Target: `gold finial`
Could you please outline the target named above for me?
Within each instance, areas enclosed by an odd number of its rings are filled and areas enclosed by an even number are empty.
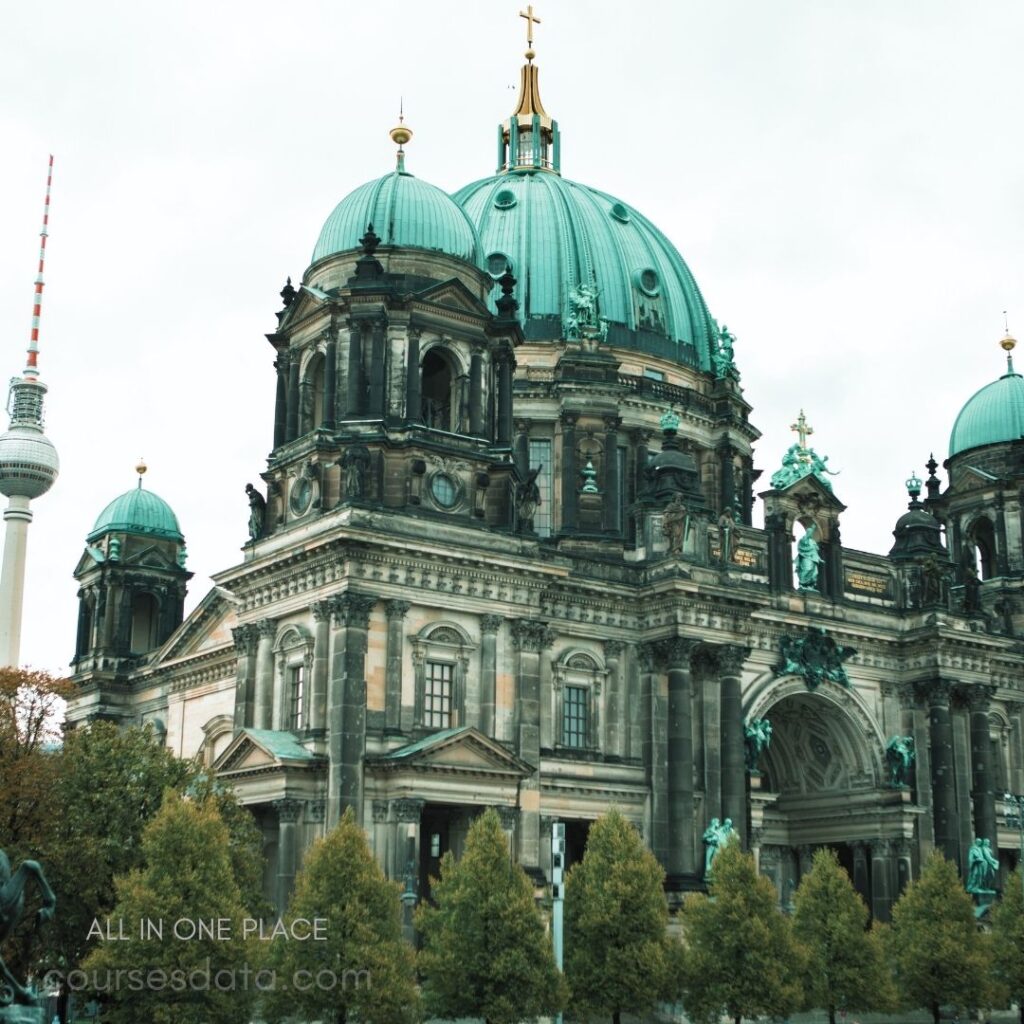
[[[147,471],[148,468],[143,458],[140,457],[135,467],[135,470],[139,476],[138,487],[142,488],[142,478]]]
[[[790,429],[798,433],[800,449],[803,451],[807,451],[807,439],[809,435],[813,434],[813,429],[806,420],[804,410],[801,409],[796,423],[792,424]]]
[[[1004,336],[1000,343],[1001,347],[1009,354],[1016,345],[1016,341],[1011,335],[1008,328],[1007,310],[1004,310]]]
[[[392,129],[389,134],[391,138],[400,148],[406,144],[411,140],[413,133],[409,127],[404,125],[404,99],[400,99],[400,107],[399,124]]]
[[[528,47],[525,56],[528,61],[532,61],[535,56],[533,45],[533,28],[534,24],[540,24],[541,20],[534,15],[532,4],[527,6],[526,12],[520,11],[519,16],[527,20],[527,37]]]

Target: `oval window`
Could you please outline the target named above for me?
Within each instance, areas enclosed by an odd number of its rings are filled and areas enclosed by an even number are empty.
[[[656,271],[651,268],[645,268],[635,272],[634,276],[634,280],[638,288],[646,295],[650,297],[655,297],[659,294],[660,286],[660,280]]]
[[[623,223],[628,223],[630,220],[629,210],[621,202],[617,202],[612,205],[610,212],[612,217]]]
[[[456,503],[458,495],[457,485],[451,477],[443,473],[436,473],[433,477],[431,483],[431,494],[437,504],[444,508],[452,508]]]
[[[489,274],[496,279],[504,275],[506,268],[511,267],[511,261],[507,255],[499,252],[491,253],[487,258],[486,263]]]
[[[494,205],[499,209],[509,209],[515,206],[517,202],[515,194],[511,190],[503,189],[497,193],[494,199]]]

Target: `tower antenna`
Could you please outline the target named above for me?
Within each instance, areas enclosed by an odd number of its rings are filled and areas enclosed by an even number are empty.
[[[26,366],[23,373],[26,377],[35,378],[38,372],[37,368],[39,329],[44,281],[45,254],[47,238],[53,167],[54,159],[52,153],[49,158],[42,224],[40,235],[40,248],[38,269],[35,281],[31,331]]]

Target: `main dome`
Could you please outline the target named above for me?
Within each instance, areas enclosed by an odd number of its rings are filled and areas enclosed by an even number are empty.
[[[676,248],[650,220],[615,197],[547,171],[502,173],[466,186],[454,194],[478,230],[485,267],[497,278],[509,262],[518,283],[519,314],[528,340],[564,338],[563,320],[568,314],[570,293],[581,284],[596,288],[599,315],[609,322],[608,343],[683,361],[709,371],[717,331],[696,282]]]
[[[92,542],[104,534],[113,531],[148,535],[180,542],[184,540],[175,514],[167,502],[152,492],[144,489],[140,486],[122,494],[107,505],[97,518],[86,541]]]
[[[340,201],[325,222],[313,252],[312,263],[334,254],[359,248],[359,241],[371,222],[383,245],[440,251],[479,266],[479,249],[476,231],[462,208],[440,189],[403,171],[398,170],[357,188]]]
[[[1024,378],[1012,370],[975,393],[962,408],[952,428],[949,447],[950,456],[980,446],[1019,440],[1024,436]]]

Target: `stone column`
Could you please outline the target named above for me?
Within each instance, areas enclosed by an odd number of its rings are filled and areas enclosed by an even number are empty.
[[[321,424],[324,429],[333,431],[336,427],[337,411],[337,327],[332,318],[331,328],[327,331],[325,350],[324,381],[323,414]]]
[[[469,395],[469,433],[475,437],[483,436],[484,430],[483,385],[483,351],[482,346],[474,345],[471,355],[470,368]]]
[[[514,457],[516,465],[521,475],[526,475],[530,469],[529,446],[529,433],[530,421],[525,419],[516,419],[515,424],[515,442]]]
[[[705,799],[703,810],[703,820],[708,823],[712,817],[724,818],[722,803],[722,700],[718,661],[713,648],[706,651],[710,657],[701,659],[704,663],[704,675],[701,686],[702,703],[702,737]]]
[[[299,385],[300,358],[298,352],[290,352],[287,405],[286,430],[286,441],[292,441],[298,436],[299,428],[299,408],[300,404]]]
[[[742,667],[750,652],[749,648],[732,645],[722,645],[717,651],[721,690],[722,738],[722,810],[724,817],[730,817],[745,849],[747,838],[747,816],[745,738],[741,692]]]
[[[392,846],[395,838],[393,828],[389,820],[390,804],[385,800],[373,800],[371,808],[373,825],[371,837],[371,845],[374,857],[382,871],[390,878],[390,870],[394,857]]]
[[[932,799],[934,819],[934,837],[935,845],[945,857],[960,866],[953,755],[953,735],[950,704],[951,683],[937,678],[921,687],[923,697],[927,701],[929,720],[929,743],[931,762]]]
[[[605,718],[606,728],[602,747],[606,754],[612,757],[621,758],[626,757],[628,720],[622,672],[622,656],[626,645],[620,640],[606,640],[604,644],[605,663],[608,675],[608,687]]]
[[[512,440],[512,396],[514,363],[512,355],[507,352],[500,352],[497,357],[498,377],[498,406],[497,443],[498,447],[510,447]]]
[[[650,846],[662,865],[668,871],[669,827],[668,804],[667,745],[668,689],[663,676],[659,671],[662,661],[659,642],[645,642],[638,647],[638,657],[640,668],[640,731],[639,754],[643,761],[650,797]]]
[[[1022,729],[1021,711],[1024,710],[1024,703],[1017,701],[1007,701],[1004,706],[1010,722],[1011,731],[1010,738],[1010,753],[1007,764],[1007,776],[1008,788],[1015,793],[1024,793],[1024,733]]]
[[[646,470],[649,460],[649,444],[653,433],[648,430],[634,429],[630,435],[633,442],[635,455],[635,492],[638,497],[643,493],[647,485]]]
[[[234,712],[234,727],[236,731],[254,725],[256,654],[258,639],[258,631],[254,625],[242,625],[231,630],[237,656],[235,705]]]
[[[848,843],[853,855],[853,876],[852,881],[855,889],[868,904],[870,900],[870,886],[868,866],[868,852],[867,843],[862,840],[854,840]]]
[[[404,639],[403,634],[404,620],[411,606],[408,601],[394,599],[386,602],[387,625],[385,681],[385,731],[401,732],[402,680],[403,653]]]
[[[734,456],[739,452],[725,440],[718,448],[721,504],[723,509],[730,507],[739,510],[735,492]]]
[[[254,724],[257,729],[272,729],[274,686],[274,661],[272,648],[277,626],[276,620],[268,618],[255,623],[258,634],[258,645],[256,657],[256,680],[254,710]]]
[[[497,633],[503,621],[502,615],[486,614],[480,617],[481,642],[480,695],[480,709],[479,728],[486,736],[496,737],[496,707]]]
[[[395,838],[391,871],[391,877],[396,881],[403,883],[403,887],[410,876],[415,890],[419,893],[421,818],[424,800],[403,798],[392,801],[392,809],[395,822]]]
[[[969,708],[970,719],[971,769],[971,794],[975,838],[989,838],[994,854],[998,848],[994,786],[991,760],[989,719],[990,703],[996,688],[989,685],[973,684],[962,689],[962,694]]]
[[[363,404],[363,377],[362,338],[364,324],[357,321],[350,322],[347,373],[346,418],[352,419],[361,417],[364,411]]]
[[[280,350],[277,355],[274,365],[277,372],[275,403],[274,432],[274,449],[285,443],[287,426],[287,388],[289,357],[287,350]]]
[[[896,860],[896,890],[893,894],[893,902],[898,899],[912,879],[912,866],[911,843],[907,838],[900,838],[892,842]]]
[[[661,657],[668,674],[667,749],[668,875],[689,875],[695,873],[693,833],[694,829],[693,748],[691,660],[698,641],[678,637],[660,642]]]
[[[421,386],[420,346],[421,333],[420,329],[410,328],[408,332],[408,341],[406,371],[406,402],[405,421],[409,424],[421,422],[422,405]]]
[[[563,412],[561,418],[562,424],[561,437],[562,481],[561,511],[562,515],[561,532],[568,533],[575,532],[577,521],[578,491],[578,476],[576,450],[576,425],[578,417],[575,413]]]
[[[512,642],[516,653],[517,682],[516,691],[516,749],[519,756],[536,769],[533,775],[522,781],[520,791],[520,826],[518,832],[518,859],[523,868],[534,875],[539,869],[540,760],[540,653],[552,645],[555,635],[544,622],[534,619],[520,619],[512,621]]]
[[[1005,510],[1005,498],[1001,489],[997,494],[995,500],[995,527],[994,532],[996,544],[996,549],[994,553],[994,570],[996,575],[1003,577],[1009,575],[1008,544]],[[995,844],[993,839],[993,849]]]
[[[604,528],[609,534],[618,535],[621,531],[621,499],[620,488],[624,482],[619,480],[618,463],[618,430],[621,420],[618,416],[606,416],[604,420],[605,431],[604,444]]]
[[[293,888],[298,859],[297,834],[297,822],[303,806],[302,802],[292,799],[278,799],[272,802],[278,816],[279,828],[278,851],[278,870],[276,900],[279,914],[285,914]]]
[[[497,805],[495,809],[498,815],[510,852],[514,852],[516,839],[515,833],[519,817],[519,811],[515,806],[503,805]],[[540,854],[540,848],[538,842],[538,854]],[[538,830],[540,820],[538,815]],[[540,869],[539,859],[537,868]]]
[[[325,600],[316,602],[311,606],[315,625],[314,642],[314,654],[311,687],[309,729],[316,737],[323,737],[326,733],[328,688],[330,629],[331,603]]]
[[[765,519],[765,530],[768,535],[768,573],[771,590],[775,593],[784,593],[793,590],[793,562],[791,534],[783,512],[767,513]]]
[[[386,324],[381,320],[375,320],[372,326],[372,333],[369,392],[369,416],[374,419],[383,419],[385,415],[385,390],[384,386],[386,365],[385,348]]]
[[[875,920],[886,922],[890,920],[893,899],[892,892],[892,885],[894,845],[890,839],[876,839],[871,844],[872,869],[871,873],[872,887],[872,915]]]

